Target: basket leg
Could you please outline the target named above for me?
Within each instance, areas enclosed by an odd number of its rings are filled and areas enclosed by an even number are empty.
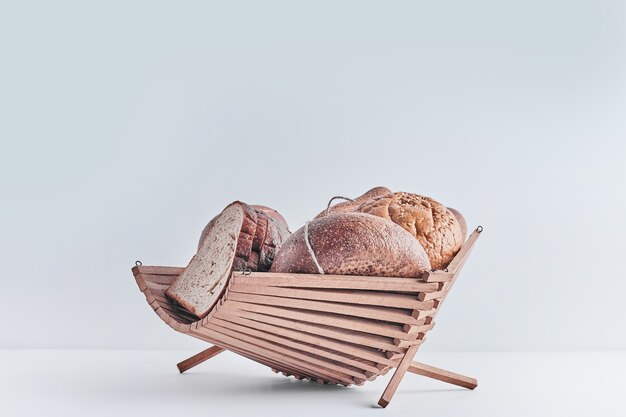
[[[392,398],[402,379],[409,368],[414,357],[420,345],[414,345],[409,347],[399,365],[395,371],[385,390],[377,403],[384,408],[388,405]]]
[[[177,364],[180,373],[183,373],[188,370],[198,365],[224,351],[224,349],[217,346],[213,346],[195,355],[184,360]]]
[[[476,388],[478,384],[476,379],[435,367],[418,362],[413,361],[408,368],[408,372],[414,373],[448,383],[466,388],[472,390]]]

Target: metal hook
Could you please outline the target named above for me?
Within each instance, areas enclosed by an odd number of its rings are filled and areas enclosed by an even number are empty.
[[[242,268],[240,272],[241,272],[241,275],[245,276],[250,275],[252,271],[250,270],[252,269],[245,267],[247,268]]]
[[[477,232],[480,233],[483,231],[483,228],[480,224],[476,229]]]
[[[137,266],[142,266],[142,262],[138,260],[135,262],[136,267]]]

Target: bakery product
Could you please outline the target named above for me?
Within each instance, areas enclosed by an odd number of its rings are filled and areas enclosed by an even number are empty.
[[[245,269],[265,271],[269,269],[278,249],[290,234],[286,225],[263,212],[237,200],[227,206],[220,214],[210,221],[203,231],[198,250],[184,271],[166,291],[167,296],[198,317],[204,317],[218,300],[230,277],[232,271]]]
[[[457,220],[461,228],[462,234],[462,241],[464,242],[466,238],[467,234],[467,224],[465,219],[463,215],[457,210],[453,208],[449,207],[448,206],[448,210],[450,210],[453,214]]]
[[[330,216],[326,216],[313,220],[292,234],[278,252],[271,269],[272,272],[309,273],[403,277],[418,277],[424,272],[430,270],[430,263],[424,250],[413,236],[394,223],[373,215],[362,213],[337,213]]]
[[[262,212],[268,216],[273,218],[275,221],[273,224],[277,234],[278,233],[283,237],[283,241],[287,239],[291,233],[288,228],[288,225],[284,217],[276,210],[272,208],[262,205],[251,205],[252,208],[258,211]],[[198,251],[202,244],[202,243],[208,232],[211,228],[214,221],[217,217],[209,222],[205,227],[202,232],[198,242]],[[275,235],[272,233],[270,233],[269,237],[270,239]]]
[[[381,196],[390,194],[392,192],[387,188],[382,186],[378,186],[371,189],[362,195],[358,197],[352,201],[345,201],[337,204],[328,208],[328,211],[325,209],[314,218],[319,218],[328,215],[338,213],[352,212],[356,211],[359,206],[367,201],[374,199]]]
[[[288,231],[287,222],[285,219],[279,212],[272,208],[262,205],[252,205],[253,208],[262,211],[262,212],[270,217],[272,217],[280,224],[284,224]]]
[[[434,269],[444,269],[457,253],[463,242],[463,236],[461,226],[452,211],[434,199],[416,194],[404,192],[395,192],[364,203],[357,210],[361,212],[378,216],[390,220],[399,225],[416,238],[420,242],[427,254]]]

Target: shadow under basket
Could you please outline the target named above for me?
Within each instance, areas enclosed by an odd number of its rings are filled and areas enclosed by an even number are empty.
[[[222,296],[206,317],[199,319],[166,297],[165,292],[185,268],[137,265],[131,269],[138,285],[156,314],[173,329],[215,345],[177,364],[182,373],[227,349],[271,368],[274,372],[323,384],[360,385],[396,368],[378,403],[382,408],[387,406],[407,371],[471,389],[478,385],[475,379],[413,361],[416,352],[435,323],[434,319],[461,270],[482,230],[480,225],[469,237],[447,268],[426,273],[421,278],[409,278],[257,272],[247,273],[235,272],[229,278]]]

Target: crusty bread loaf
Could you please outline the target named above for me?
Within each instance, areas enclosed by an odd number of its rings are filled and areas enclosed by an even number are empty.
[[[279,247],[287,239],[290,234],[285,224],[242,202],[236,201],[228,206],[206,226],[202,233],[198,251],[183,272],[167,290],[165,294],[196,316],[203,317],[207,314],[220,297],[233,271],[248,268],[253,271],[268,271]]]
[[[467,224],[465,219],[463,215],[457,210],[453,208],[449,207],[448,206],[448,210],[450,210],[456,218],[461,228],[462,234],[462,241],[464,242],[466,238],[467,234]]]
[[[330,216],[326,216],[313,220],[292,234],[278,252],[271,269],[272,272],[313,273],[401,277],[417,277],[431,268],[428,257],[418,241],[410,234],[394,223],[372,215],[361,213],[337,213]],[[311,250],[307,247],[306,235],[307,233]],[[317,269],[316,260],[323,271]]]
[[[443,205],[431,198],[415,194],[403,192],[396,192],[366,202],[359,207],[357,211],[378,216],[390,220],[399,225],[415,237],[419,241],[426,252],[434,269],[442,269],[446,267],[459,250],[463,242],[463,236],[461,227],[454,214]]]
[[[283,224],[286,228],[287,226],[287,222],[283,216],[276,210],[272,208],[262,205],[252,205],[253,208],[262,211],[262,212],[270,217],[273,217],[279,224]]]
[[[385,187],[379,186],[369,190],[365,193],[352,201],[345,201],[337,204],[328,208],[328,211],[325,209],[314,218],[319,218],[328,215],[338,213],[354,212],[359,206],[369,200],[374,199],[381,196],[390,194],[392,192]]]

